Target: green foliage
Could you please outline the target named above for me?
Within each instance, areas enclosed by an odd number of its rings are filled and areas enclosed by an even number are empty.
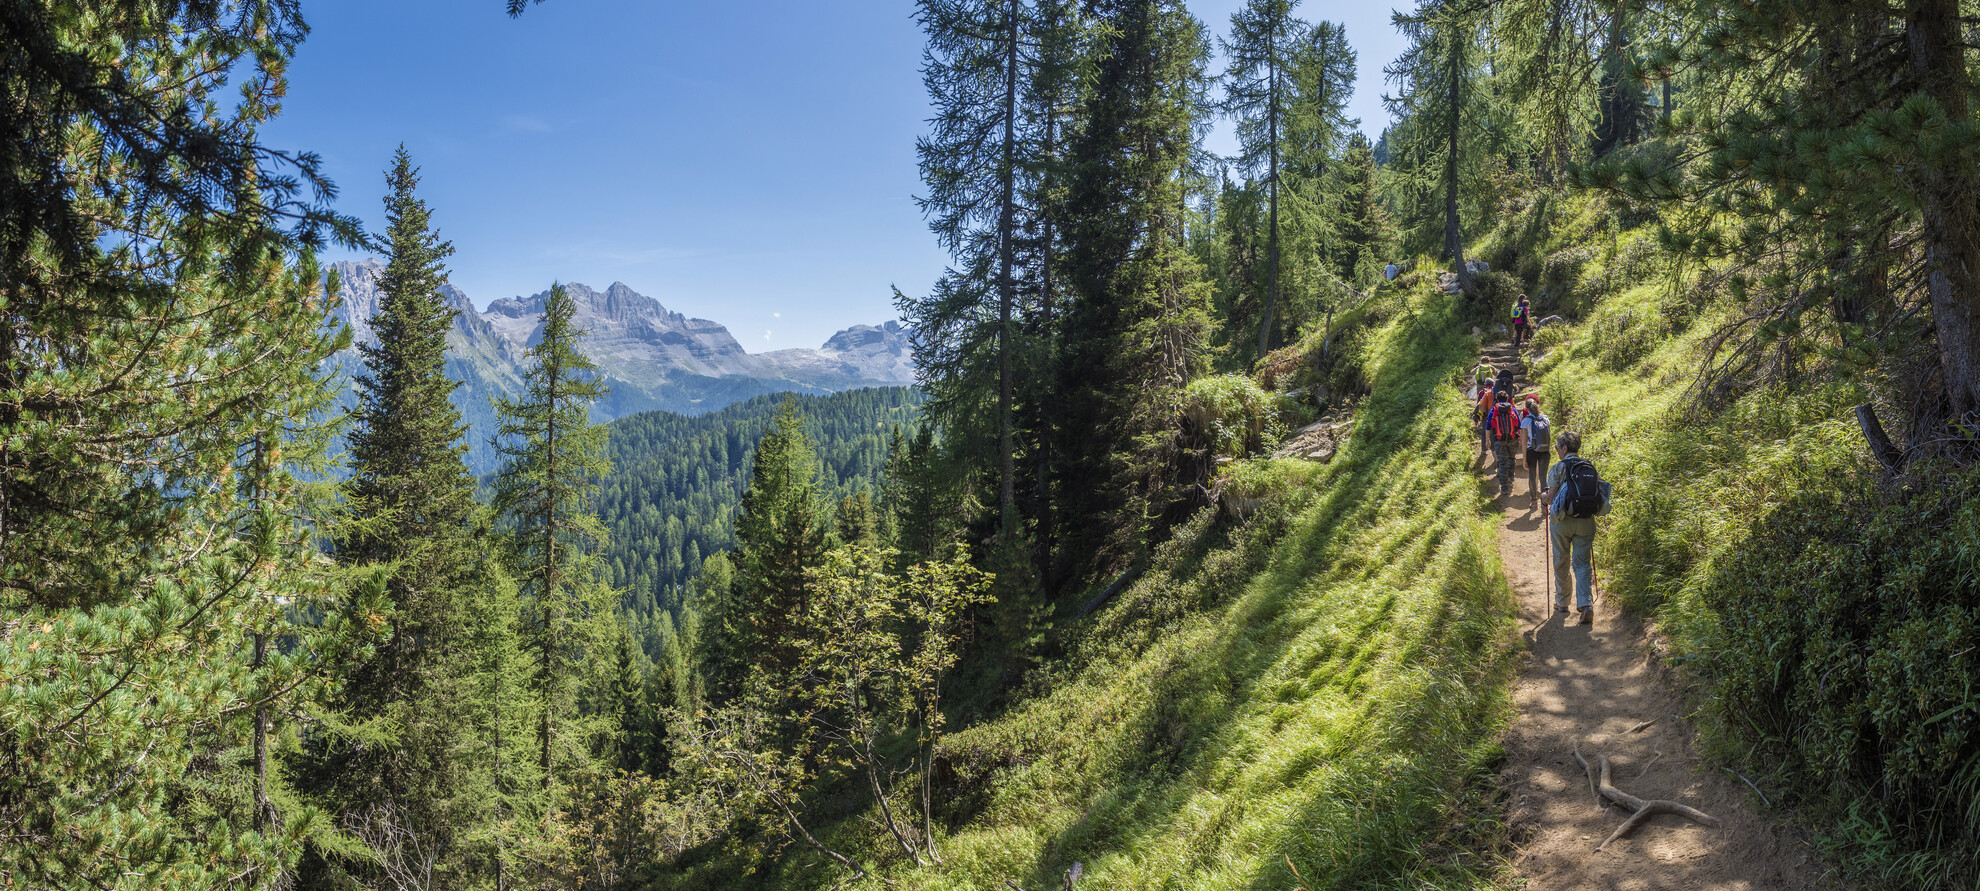
[[[808,826],[820,842],[901,888],[1042,887],[1077,859],[1095,885],[1188,888],[1485,886],[1497,876],[1492,861],[1459,852],[1492,850],[1504,839],[1497,805],[1483,798],[1513,662],[1506,594],[1490,526],[1479,518],[1465,407],[1446,381],[1473,357],[1453,298],[1420,293],[1372,339],[1367,375],[1378,384],[1334,462],[1242,462],[1236,474],[1255,474],[1267,506],[1236,525],[1207,510],[1184,523],[1152,556],[1149,571],[1067,639],[1067,657],[1040,670],[1030,696],[1000,716],[949,735],[936,754],[941,865],[916,866],[888,834],[872,798],[823,797]],[[841,874],[810,853],[760,865],[751,880],[774,887],[825,888]],[[717,859],[656,880],[656,887],[714,887],[733,879],[736,862]]]
[[[432,233],[427,205],[415,195],[417,172],[402,148],[387,178],[388,261],[375,325],[379,343],[361,347],[366,362],[350,444],[351,475],[343,486],[350,516],[333,529],[335,557],[347,567],[381,576],[388,608],[379,619],[389,628],[374,654],[334,665],[337,705],[356,725],[312,736],[297,757],[300,778],[314,800],[338,815],[338,825],[366,846],[357,856],[319,843],[303,865],[300,881],[315,888],[350,881],[384,881],[406,869],[461,883],[492,870],[500,845],[503,785],[516,767],[502,743],[516,714],[499,694],[515,687],[485,672],[513,672],[513,585],[498,563],[484,559],[490,544],[486,520],[474,499],[475,483],[463,462],[462,425],[450,398],[457,384],[444,376],[445,337],[455,315],[438,292],[451,246]]]
[[[818,821],[809,812],[824,784],[841,777],[860,787],[897,853],[923,865],[940,861],[934,831],[933,755],[944,723],[941,700],[944,679],[958,658],[963,627],[973,607],[985,602],[990,579],[969,565],[966,553],[949,562],[917,564],[897,576],[893,554],[858,544],[832,550],[805,572],[808,596],[793,619],[789,645],[796,658],[787,666],[751,664],[734,697],[706,712],[687,716],[681,733],[681,764],[701,787],[726,791],[738,812],[766,819],[785,842],[803,844],[861,878],[869,873],[865,855],[843,853],[813,831]]]
[[[925,194],[916,199],[937,239],[954,263],[923,297],[895,293],[897,305],[914,330],[920,382],[930,397],[928,413],[950,436],[955,455],[996,478],[996,522],[1014,535],[1024,520],[1017,504],[1018,474],[1048,451],[1040,443],[1051,438],[1052,415],[1034,404],[1051,377],[1056,304],[1065,285],[1056,278],[1068,121],[1078,88],[1078,65],[1089,21],[1077,5],[1066,0],[920,0],[915,16],[928,37],[921,74],[934,111],[930,132],[915,143]],[[1027,507],[1034,518],[1042,513],[1034,497]]]
[[[725,620],[725,630],[733,627],[735,634],[707,642],[711,652],[711,686],[714,691],[732,691],[750,674],[763,674],[772,685],[783,685],[798,667],[804,643],[797,623],[812,597],[808,575],[824,561],[829,518],[815,486],[816,462],[794,400],[787,399],[779,408],[774,427],[757,445],[750,485],[741,498],[736,526],[735,593],[730,603],[741,613]]]
[[[1408,49],[1384,71],[1401,86],[1397,94],[1384,99],[1398,122],[1383,135],[1392,155],[1387,167],[1405,238],[1403,247],[1411,253],[1434,253],[1453,264],[1462,282],[1469,280],[1460,263],[1466,245],[1462,220],[1472,219],[1474,232],[1490,227],[1479,224],[1490,210],[1480,195],[1496,153],[1505,147],[1505,131],[1499,119],[1504,111],[1483,81],[1482,9],[1448,0],[1423,0],[1413,14],[1396,16],[1397,27],[1411,40]]]
[[[609,392],[594,364],[576,349],[582,333],[571,325],[576,306],[560,284],[554,284],[544,304],[542,330],[519,399],[497,398],[496,407],[500,424],[497,451],[507,459],[496,480],[493,509],[505,524],[506,560],[521,590],[527,612],[520,626],[533,669],[528,676],[537,723],[539,781],[547,799],[540,805],[551,810],[559,804],[560,778],[598,768],[592,760],[599,738],[609,733],[600,720],[582,721],[577,713],[581,689],[593,701],[609,696],[594,666],[604,663],[616,621],[616,593],[603,583],[599,551],[606,534],[592,509],[599,478],[612,470],[604,454],[605,430],[588,419],[593,404]],[[608,714],[616,722],[618,708]]]
[[[1071,150],[1073,169],[1067,202],[1067,278],[1077,297],[1065,322],[1056,396],[1063,429],[1078,432],[1063,443],[1064,461],[1054,480],[1068,520],[1061,549],[1064,576],[1085,579],[1120,571],[1140,557],[1176,474],[1177,403],[1182,386],[1207,368],[1209,283],[1180,236],[1185,177],[1194,156],[1207,49],[1201,26],[1179,3],[1154,0],[1125,0],[1100,5],[1108,29],[1081,112],[1087,123]]]
[[[1193,435],[1192,439],[1218,456],[1241,458],[1280,438],[1286,430],[1286,421],[1281,418],[1279,400],[1246,375],[1226,374],[1200,377],[1192,381],[1183,389],[1180,410]]]
[[[349,244],[359,239],[353,221],[298,199],[328,197],[313,156],[287,157],[254,141],[287,87],[284,72],[306,30],[293,3],[7,3],[0,14],[0,305],[0,836],[0,877],[19,887],[176,888],[279,884],[304,838],[331,834],[323,814],[300,804],[265,744],[289,733],[320,701],[313,663],[362,653],[369,624],[333,609],[342,581],[314,560],[310,525],[324,515],[321,493],[301,481],[321,473],[327,391],[312,370],[345,343],[325,331],[315,261],[297,249],[319,245],[327,223]]]

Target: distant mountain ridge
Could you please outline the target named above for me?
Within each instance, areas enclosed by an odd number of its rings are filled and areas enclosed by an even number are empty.
[[[714,321],[686,317],[616,281],[602,292],[573,281],[564,285],[576,305],[575,325],[585,332],[579,347],[598,366],[612,393],[594,408],[594,420],[602,422],[657,408],[691,415],[709,411],[764,393],[793,392],[818,395],[865,387],[913,384],[915,375],[909,331],[893,320],[878,326],[858,324],[835,334],[818,349],[787,349],[749,354],[724,326]],[[469,465],[478,473],[495,469],[497,457],[487,440],[496,430],[490,398],[519,392],[529,350],[540,338],[542,307],[549,292],[498,299],[479,312],[465,293],[447,284],[441,293],[459,314],[448,338],[448,376],[461,383],[454,400],[468,426]],[[385,264],[374,259],[334,263],[342,301],[331,318],[351,328],[355,343],[376,343],[371,323],[382,297],[377,284]],[[363,367],[355,346],[333,357],[331,365],[351,380]],[[354,404],[355,392],[349,392],[345,404]]]

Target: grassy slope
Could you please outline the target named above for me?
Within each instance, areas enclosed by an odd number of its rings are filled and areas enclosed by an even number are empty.
[[[1269,495],[1262,510],[1240,525],[1201,515],[1161,550],[1153,569],[1090,622],[1050,688],[998,720],[953,734],[943,747],[956,773],[942,867],[916,868],[897,860],[880,871],[906,888],[1058,887],[1060,871],[1080,860],[1094,887],[1203,889],[1313,887],[1476,887],[1494,882],[1500,865],[1465,852],[1497,848],[1498,809],[1486,792],[1512,664],[1509,600],[1473,476],[1465,405],[1449,383],[1475,356],[1451,299],[1424,289],[1360,347],[1373,388],[1340,455],[1328,465],[1262,460],[1238,464],[1236,486]],[[753,880],[765,887],[825,886],[841,876],[811,854],[795,850]],[[836,843],[878,857],[885,846],[870,827],[849,820],[832,830]]]
[[[1582,310],[1578,324],[1542,331],[1539,369],[1556,430],[1584,430],[1585,449],[1618,491],[1596,552],[1609,594],[1660,620],[1673,658],[1696,684],[1708,749],[1761,783],[1775,801],[1800,804],[1832,854],[1859,876],[1898,881],[1908,887],[1969,887],[1977,874],[1974,813],[1961,815],[1980,783],[1973,722],[1947,718],[1980,710],[1980,660],[1973,656],[1975,549],[1958,543],[1980,541],[1980,501],[1946,497],[1952,491],[1893,490],[1883,485],[1849,411],[1869,396],[1860,377],[1808,358],[1792,383],[1734,393],[1717,412],[1694,411],[1690,396],[1708,338],[1732,315],[1734,302],[1703,287],[1654,250],[1646,232],[1619,231],[1595,202],[1578,200],[1510,220],[1484,249],[1542,277],[1542,315],[1555,304]]]

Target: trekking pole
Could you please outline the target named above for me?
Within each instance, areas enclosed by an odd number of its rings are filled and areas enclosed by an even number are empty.
[[[1548,610],[1547,615],[1552,616],[1552,604],[1558,599],[1551,580],[1551,512],[1550,505],[1542,505],[1543,521],[1541,528],[1545,545],[1545,559],[1543,596]]]

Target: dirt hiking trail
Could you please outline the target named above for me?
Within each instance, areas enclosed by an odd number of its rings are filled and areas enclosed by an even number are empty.
[[[1530,652],[1514,694],[1518,715],[1507,733],[1501,783],[1506,792],[1516,871],[1534,891],[1698,889],[1797,889],[1845,887],[1798,834],[1760,815],[1745,784],[1695,753],[1692,728],[1661,664],[1651,656],[1645,626],[1602,597],[1603,540],[1598,536],[1593,557],[1598,574],[1593,626],[1576,625],[1577,614],[1551,612],[1544,516],[1528,506],[1531,495],[1523,466],[1508,498],[1498,499],[1500,556],[1518,605],[1519,630]],[[1590,764],[1605,753],[1611,762],[1613,787],[1643,799],[1667,799],[1690,805],[1717,819],[1719,827],[1711,828],[1668,813],[1652,816],[1628,834],[1595,851],[1630,815],[1621,805],[1597,802],[1588,775],[1572,756],[1576,740]],[[1486,348],[1486,362],[1515,366],[1521,394],[1527,391],[1523,364],[1507,343]],[[1489,456],[1477,462],[1487,494],[1496,494],[1493,460]]]

